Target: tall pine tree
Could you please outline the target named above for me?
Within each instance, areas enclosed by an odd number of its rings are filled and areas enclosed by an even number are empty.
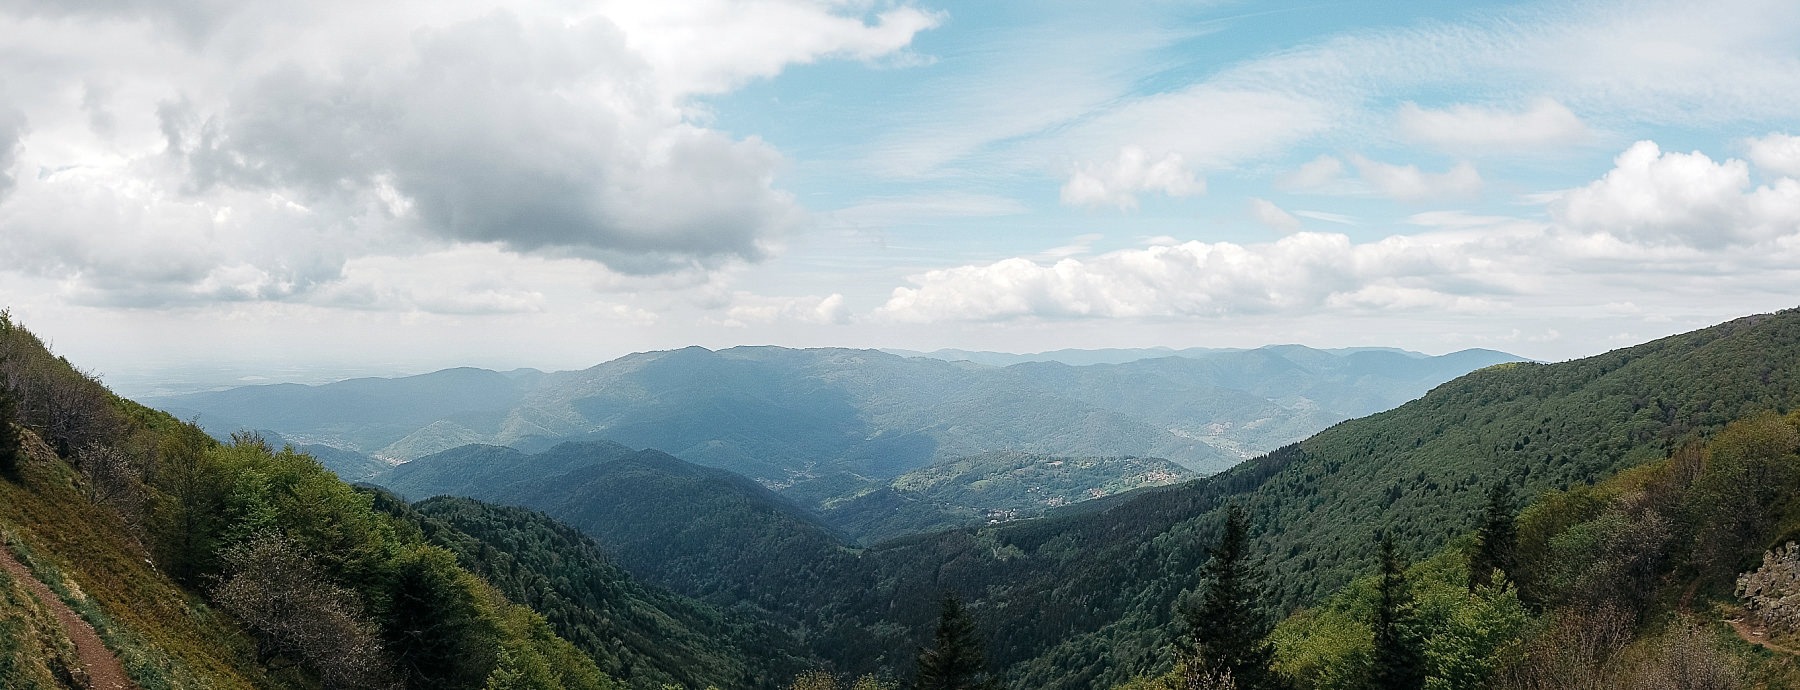
[[[1513,500],[1509,483],[1503,479],[1491,489],[1477,535],[1475,550],[1470,554],[1468,587],[1471,594],[1479,587],[1494,586],[1494,571],[1502,573],[1509,584],[1516,573],[1516,531]]]
[[[983,649],[976,635],[974,622],[966,613],[959,599],[952,594],[943,600],[933,648],[922,650],[917,659],[918,671],[917,687],[921,690],[989,690],[997,685],[987,672]]]
[[[21,459],[21,437],[14,423],[17,416],[16,405],[11,392],[6,386],[0,384],[0,476],[16,476]]]
[[[1257,603],[1261,593],[1257,581],[1259,574],[1249,560],[1248,518],[1244,510],[1234,505],[1228,509],[1222,536],[1202,570],[1203,588],[1198,602],[1185,610],[1184,615],[1193,644],[1187,649],[1189,684],[1203,676],[1229,673],[1238,689],[1251,690],[1281,687],[1280,679],[1270,669],[1274,649],[1264,640],[1267,630]]]
[[[1427,675],[1422,645],[1412,629],[1412,604],[1405,574],[1405,565],[1398,556],[1391,537],[1383,535],[1379,545],[1380,577],[1378,584],[1378,603],[1373,623],[1374,643],[1371,684],[1384,690],[1421,690],[1425,685]]]

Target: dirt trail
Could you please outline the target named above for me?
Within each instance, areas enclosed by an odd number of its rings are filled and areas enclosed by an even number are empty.
[[[1769,641],[1765,632],[1745,618],[1734,618],[1723,620],[1741,639],[1751,644],[1763,647],[1770,650],[1794,656],[1800,656],[1800,651],[1787,647],[1775,644]]]
[[[0,546],[0,566],[26,586],[57,618],[71,641],[88,677],[89,687],[95,690],[136,690],[136,686],[130,681],[119,661],[103,643],[92,626],[71,609],[48,587],[19,562],[5,546]]]

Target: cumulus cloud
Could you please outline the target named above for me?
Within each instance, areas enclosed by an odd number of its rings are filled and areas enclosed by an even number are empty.
[[[814,296],[792,297],[771,297],[739,292],[734,295],[724,325],[738,327],[754,324],[791,323],[822,325],[847,323],[851,316],[842,295],[835,293],[822,297]]]
[[[458,24],[415,32],[408,54],[386,56],[387,63],[353,71],[342,65],[320,73],[289,64],[245,86],[216,111],[165,123],[171,149],[184,155],[196,186],[303,190],[313,197],[366,195],[383,179],[410,204],[423,231],[452,241],[499,242],[517,251],[553,251],[590,257],[627,270],[657,270],[685,259],[761,258],[763,240],[791,226],[800,209],[771,183],[780,155],[758,140],[740,140],[687,123],[643,84],[645,78],[617,28],[601,17],[575,24],[496,13]]]
[[[834,6],[851,7],[856,3],[783,0],[685,0],[681,2],[644,2],[640,0],[614,0],[604,3],[602,13],[626,30],[631,47],[652,65],[660,80],[700,94],[727,91],[750,79],[775,76],[787,66],[832,58],[872,60],[895,56],[908,47],[916,34],[942,24],[945,14],[906,5],[891,6],[871,17],[820,10]]]
[[[1064,204],[1084,206],[1114,206],[1122,210],[1136,209],[1138,193],[1159,192],[1174,198],[1205,193],[1205,183],[1185,165],[1180,154],[1168,153],[1154,161],[1139,147],[1124,147],[1112,161],[1078,167],[1061,189],[1061,200]]]
[[[1800,178],[1800,137],[1781,133],[1772,133],[1760,138],[1750,139],[1745,142],[1749,160],[1762,171],[1776,175],[1796,178]]]
[[[1639,141],[1616,158],[1614,168],[1596,182],[1567,192],[1550,207],[1553,217],[1571,229],[1617,237],[1625,241],[1655,245],[1680,245],[1711,249],[1766,241],[1800,232],[1800,181],[1785,177],[1770,185],[1752,188],[1747,163],[1732,158],[1718,163],[1702,153],[1663,152],[1653,141]]]
[[[1259,223],[1272,230],[1283,233],[1291,233],[1299,230],[1302,222],[1295,216],[1274,203],[1265,199],[1252,197],[1250,201],[1252,215]]]
[[[1481,259],[1429,238],[1394,236],[1376,243],[1354,244],[1346,234],[1301,232],[1264,244],[1186,242],[1113,252],[1086,260],[1069,258],[1046,265],[1021,258],[933,271],[911,278],[912,287],[897,287],[877,315],[898,321],[989,320],[1029,317],[1055,318],[1216,316],[1307,310],[1330,306],[1357,308],[1392,307],[1477,308],[1481,300],[1456,294],[1470,268]]]
[[[24,166],[54,172],[27,184],[0,180],[5,241],[30,258],[22,269],[71,281],[86,302],[148,305],[216,300],[323,300],[322,286],[342,282],[357,256],[405,256],[473,243],[522,254],[583,259],[594,273],[685,274],[763,259],[808,215],[776,182],[784,157],[765,141],[716,130],[693,98],[778,73],[787,65],[830,59],[874,60],[897,53],[941,17],[901,3],[876,11],[865,5],[783,0],[682,4],[682,12],[654,10],[653,3],[618,3],[572,15],[560,2],[526,2],[497,10],[477,2],[402,2],[375,13],[338,3],[112,3],[80,7],[26,2],[0,9],[0,34],[31,71],[0,69],[0,78],[44,94],[18,112],[0,111],[0,174]],[[527,303],[497,297],[468,309],[519,309]],[[792,22],[790,40],[769,40],[783,22]]]
[[[1733,282],[1800,265],[1800,182],[1786,177],[1771,185],[1751,188],[1744,161],[1715,162],[1702,154],[1665,154],[1652,142],[1639,142],[1618,156],[1614,169],[1589,185],[1562,193],[1550,208],[1551,223],[1455,211],[1436,211],[1411,215],[1408,223],[1428,230],[1360,242],[1338,233],[1298,232],[1268,243],[1168,242],[1094,256],[1035,260],[1023,257],[929,271],[909,277],[873,315],[898,322],[1111,318],[1148,319],[1279,314],[1287,317],[1333,311],[1352,313],[1421,310],[1480,312],[1497,308],[1519,296],[1569,289],[1557,286],[1578,277],[1585,291],[1606,283],[1623,290],[1667,289],[1677,283],[1715,292],[1744,289]]]
[[[1501,109],[1462,104],[1443,109],[1428,109],[1411,102],[1402,105],[1398,116],[1399,128],[1409,138],[1449,150],[1499,153],[1569,144],[1587,138],[1590,132],[1584,122],[1564,105],[1551,98],[1540,98],[1523,110]]]

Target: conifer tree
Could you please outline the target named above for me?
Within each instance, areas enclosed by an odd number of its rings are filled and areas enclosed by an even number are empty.
[[[1427,675],[1422,647],[1411,627],[1412,605],[1405,574],[1405,565],[1398,556],[1391,537],[1384,535],[1380,543],[1380,579],[1378,583],[1378,604],[1373,622],[1374,644],[1371,682],[1373,687],[1385,690],[1419,690],[1424,688]]]
[[[918,669],[917,689],[922,690],[988,690],[996,686],[987,672],[982,646],[976,636],[974,621],[968,617],[959,599],[952,594],[943,600],[933,648],[922,651],[917,659]]]
[[[17,416],[16,405],[11,392],[6,386],[0,384],[0,476],[15,476],[21,459],[21,437],[14,424]]]
[[[1258,574],[1248,558],[1248,518],[1243,508],[1233,506],[1228,509],[1223,534],[1201,571],[1204,583],[1199,602],[1183,612],[1192,641],[1186,667],[1192,676],[1229,674],[1238,689],[1249,690],[1279,687],[1278,679],[1270,669],[1274,648],[1263,640],[1267,632],[1257,607],[1260,591],[1256,582]]]
[[[1508,582],[1512,581],[1516,570],[1516,545],[1517,541],[1512,494],[1509,483],[1502,479],[1491,489],[1478,532],[1475,550],[1470,556],[1468,587],[1472,594],[1478,587],[1494,585],[1493,574],[1497,569],[1506,577]]]

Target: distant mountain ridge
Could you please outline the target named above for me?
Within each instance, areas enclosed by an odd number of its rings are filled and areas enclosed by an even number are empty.
[[[145,401],[222,434],[241,429],[268,429],[293,442],[360,452],[391,463],[474,443],[541,451],[565,440],[606,439],[634,447],[657,448],[699,464],[722,467],[778,487],[841,471],[872,479],[890,478],[944,460],[999,450],[1067,456],[1165,457],[1197,471],[1213,472],[1346,419],[1393,407],[1467,371],[1520,358],[1477,349],[1436,357],[1381,350],[1331,352],[1296,346],[1276,346],[1195,357],[1167,357],[1081,366],[1036,361],[1003,367],[902,356],[871,350],[740,347],[717,351],[696,348],[633,354],[582,371],[554,372],[454,369],[399,379],[357,379],[319,386],[256,386]]]
[[[1204,358],[1215,355],[1242,352],[1261,348],[1218,348],[1196,347],[1184,348],[1151,347],[1135,348],[1062,349],[1032,353],[1014,353],[991,351],[977,351],[949,348],[930,351],[920,351],[881,347],[881,351],[906,357],[919,357],[949,361],[966,361],[995,366],[1007,366],[1029,362],[1054,362],[1076,366],[1096,364],[1121,364],[1146,359],[1169,357]],[[1430,355],[1400,348],[1384,347],[1345,347],[1318,350],[1334,354],[1347,354],[1366,351],[1389,352],[1416,358],[1426,358]],[[1273,345],[1268,347],[1301,347],[1305,346]]]
[[[908,662],[892,650],[909,649],[934,622],[931,599],[946,590],[959,593],[983,624],[991,659],[1012,687],[1066,690],[1108,686],[1144,669],[1167,668],[1169,645],[1181,630],[1172,613],[1195,587],[1227,505],[1238,505],[1259,525],[1253,550],[1268,575],[1267,601],[1280,613],[1316,601],[1370,570],[1374,532],[1390,534],[1407,555],[1432,553],[1468,530],[1491,483],[1511,477],[1524,496],[1599,481],[1623,469],[1664,457],[1683,444],[1755,413],[1800,407],[1800,309],[1750,317],[1558,365],[1525,363],[1482,368],[1399,408],[1344,423],[1213,476],[1172,486],[1141,489],[1039,519],[907,536],[856,549],[801,519],[730,520],[722,533],[685,529],[688,508],[667,513],[644,508],[662,494],[617,491],[588,499],[582,494],[609,484],[550,479],[537,485],[541,509],[594,535],[637,532],[623,521],[662,513],[680,539],[637,539],[640,548],[619,550],[620,563],[648,580],[709,600],[746,601],[805,634],[806,646],[849,672],[878,671]],[[1269,357],[1269,366],[1298,365],[1285,357]]]

